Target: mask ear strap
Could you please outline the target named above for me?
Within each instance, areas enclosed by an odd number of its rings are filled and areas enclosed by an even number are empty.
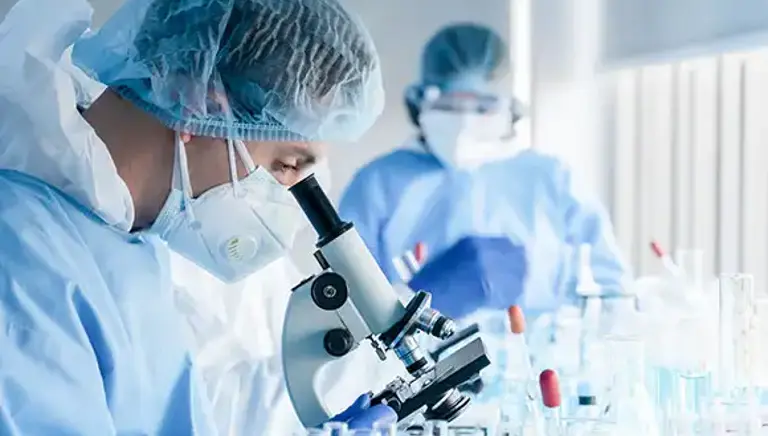
[[[175,164],[176,168],[174,172],[172,183],[174,184],[174,188],[180,185],[182,193],[182,205],[184,211],[188,216],[193,225],[199,225],[195,217],[192,206],[192,191],[189,173],[187,157],[184,143],[181,138],[181,133],[176,132],[176,137]]]
[[[241,196],[242,192],[237,172],[237,165],[235,155],[235,145],[233,145],[236,141],[230,140],[232,139],[227,139],[228,162],[229,164],[231,185],[235,195],[237,197]]]
[[[254,172],[257,168],[246,146],[243,141],[239,140],[234,140],[234,145],[237,151],[239,156],[247,170],[249,174]]]

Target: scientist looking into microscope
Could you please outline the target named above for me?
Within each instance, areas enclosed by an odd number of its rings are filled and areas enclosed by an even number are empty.
[[[177,308],[183,313],[190,326],[193,361],[204,382],[212,404],[213,416],[219,434],[236,435],[291,435],[303,428],[286,389],[281,359],[283,324],[292,288],[305,278],[288,254],[277,259],[244,280],[234,283],[224,283],[181,256],[172,253],[171,259]],[[349,368],[360,368],[357,361],[344,361],[319,378],[318,385],[328,403],[335,410],[341,410],[349,403],[350,396],[367,390]],[[313,167],[314,175],[328,192],[331,188],[331,178],[328,166],[321,162]],[[390,379],[379,377],[386,382]]]
[[[293,184],[323,155],[325,142],[354,141],[369,128],[382,110],[383,96],[378,57],[366,29],[334,0],[268,2],[263,0],[128,0],[97,32],[89,32],[92,7],[84,0],[20,0],[0,26],[0,193],[0,405],[0,433],[7,435],[67,433],[98,436],[133,433],[163,435],[216,435],[205,390],[192,364],[181,319],[174,306],[169,257],[165,244],[226,283],[237,281],[260,270],[284,254],[305,218],[285,187]],[[369,407],[365,394],[336,419],[358,428],[397,418],[386,406]],[[74,65],[108,88],[82,114],[65,53],[71,50]]]
[[[423,268],[410,281],[411,288],[431,291],[433,308],[456,320],[480,308],[504,309],[516,303],[532,314],[553,310],[574,291],[565,268],[574,258],[572,247],[590,243],[595,278],[605,293],[621,292],[622,281],[628,273],[616,244],[609,219],[600,204],[576,189],[570,170],[558,159],[524,147],[515,135],[517,123],[523,115],[520,103],[498,87],[506,74],[508,49],[500,37],[484,26],[469,23],[449,25],[433,36],[424,49],[421,62],[421,80],[406,91],[406,105],[412,122],[418,129],[418,135],[404,146],[369,163],[357,173],[340,202],[340,215],[353,222],[391,282],[401,280],[392,261],[422,243],[429,253]]]

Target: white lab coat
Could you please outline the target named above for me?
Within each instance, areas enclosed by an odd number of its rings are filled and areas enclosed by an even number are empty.
[[[282,326],[291,288],[303,278],[288,257],[281,258],[241,283],[230,285],[223,284],[193,264],[174,254],[173,265],[178,308],[187,316],[191,329],[195,363],[203,375],[213,405],[216,424],[222,436],[260,436],[289,435],[301,428],[286,389],[282,369],[281,342]],[[385,363],[378,362],[368,344],[361,344],[360,349],[343,361],[335,363],[321,376],[319,385],[330,408],[340,412],[364,391],[380,389],[402,371],[402,366],[393,356]]]
[[[173,275],[177,298],[177,307],[185,314],[191,328],[193,359],[205,381],[209,396],[212,401],[217,428],[222,436],[249,435],[289,435],[300,426],[283,384],[280,346],[283,317],[292,285],[298,282],[300,276],[288,258],[282,258],[272,263],[260,272],[237,284],[225,285],[195,265],[177,255],[173,255]]]

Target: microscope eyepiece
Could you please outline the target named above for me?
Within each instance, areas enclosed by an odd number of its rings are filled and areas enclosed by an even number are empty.
[[[289,189],[312,226],[318,235],[317,247],[323,246],[345,232],[352,227],[351,223],[345,222],[341,219],[333,205],[314,176],[315,175],[311,175],[294,185]]]

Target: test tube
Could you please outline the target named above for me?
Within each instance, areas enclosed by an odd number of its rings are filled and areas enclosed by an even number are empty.
[[[543,370],[539,377],[539,381],[544,409],[544,436],[558,436],[562,435],[560,410],[561,402],[560,386],[556,372],[550,369]]]
[[[514,347],[522,356],[521,358],[524,366],[525,386],[525,408],[528,413],[527,419],[530,419],[533,427],[540,433],[542,424],[538,408],[535,403],[535,393],[532,387],[534,380],[534,374],[530,356],[530,351],[526,341],[525,334],[526,325],[524,313],[519,306],[510,306],[507,311],[510,328],[512,335],[511,340],[515,342]],[[507,411],[502,406],[502,421],[507,422],[514,420],[509,416],[505,416]]]
[[[665,270],[672,276],[676,278],[681,278],[685,275],[684,271],[666,252],[657,241],[651,241],[650,247],[655,256],[660,259]]]
[[[727,433],[726,416],[725,408],[721,402],[715,400],[712,404],[708,414],[707,422],[711,436],[726,436]]]
[[[325,429],[313,428],[309,428],[294,434],[297,436],[328,436],[330,435],[330,431]]]
[[[510,306],[507,311],[510,330],[512,334],[510,338],[514,350],[521,355],[524,375],[529,380],[533,380],[534,376],[533,369],[531,364],[530,353],[525,337],[526,321],[522,309],[518,306]]]
[[[581,310],[581,328],[579,340],[579,371],[584,372],[587,365],[588,348],[598,335],[601,320],[601,316],[603,309],[601,295],[602,293],[599,284],[595,281],[592,269],[592,247],[588,244],[583,244],[579,246],[578,257],[579,270],[577,278],[576,293],[580,300]]]
[[[563,432],[564,436],[613,436],[618,435],[620,430],[614,422],[603,419],[577,418],[562,418],[564,428]]]
[[[761,344],[754,354],[756,355],[755,359],[757,368],[756,381],[755,385],[765,393],[768,388],[768,354],[765,346]],[[755,311],[755,315],[757,319],[757,324],[756,335],[764,340],[768,337],[768,298],[762,296],[756,300]]]
[[[757,331],[759,326],[756,314],[756,301],[753,276],[746,274],[721,274],[719,282],[719,318],[718,383],[720,394],[733,401],[744,402],[752,392],[757,375],[757,350],[759,346]]]
[[[323,430],[325,430],[327,436],[346,436],[349,430],[347,424],[342,422],[328,422],[323,425]]]
[[[503,421],[499,424],[497,432],[496,431],[497,436],[523,436],[528,433],[526,433],[526,427],[524,423],[516,422],[507,422]],[[534,432],[532,433],[537,436],[542,433]]]
[[[381,422],[375,422],[372,427],[374,431],[374,436],[397,436],[398,432],[396,424],[392,424]]]
[[[449,425],[447,421],[437,420],[430,420],[425,423],[423,435],[427,436],[449,436]]]
[[[566,245],[561,249],[563,250],[562,257],[569,260],[567,262],[563,262],[558,274],[556,292],[556,297],[558,301],[558,306],[562,305],[569,304],[572,297],[573,287],[576,269],[575,267],[578,263],[577,252],[574,246],[570,245]]]
[[[399,257],[394,257],[392,260],[395,270],[403,283],[408,283],[419,270],[419,266],[414,254],[412,251],[408,251]]]
[[[490,435],[488,428],[478,425],[473,425],[471,426],[465,426],[451,427],[449,435],[452,436],[486,436]],[[502,436],[516,436],[516,434],[506,434],[497,432],[495,435]]]
[[[403,255],[392,259],[393,265],[400,278],[403,283],[408,283],[416,274],[420,270],[426,259],[426,245],[420,242],[416,244],[413,250],[407,250]]]

